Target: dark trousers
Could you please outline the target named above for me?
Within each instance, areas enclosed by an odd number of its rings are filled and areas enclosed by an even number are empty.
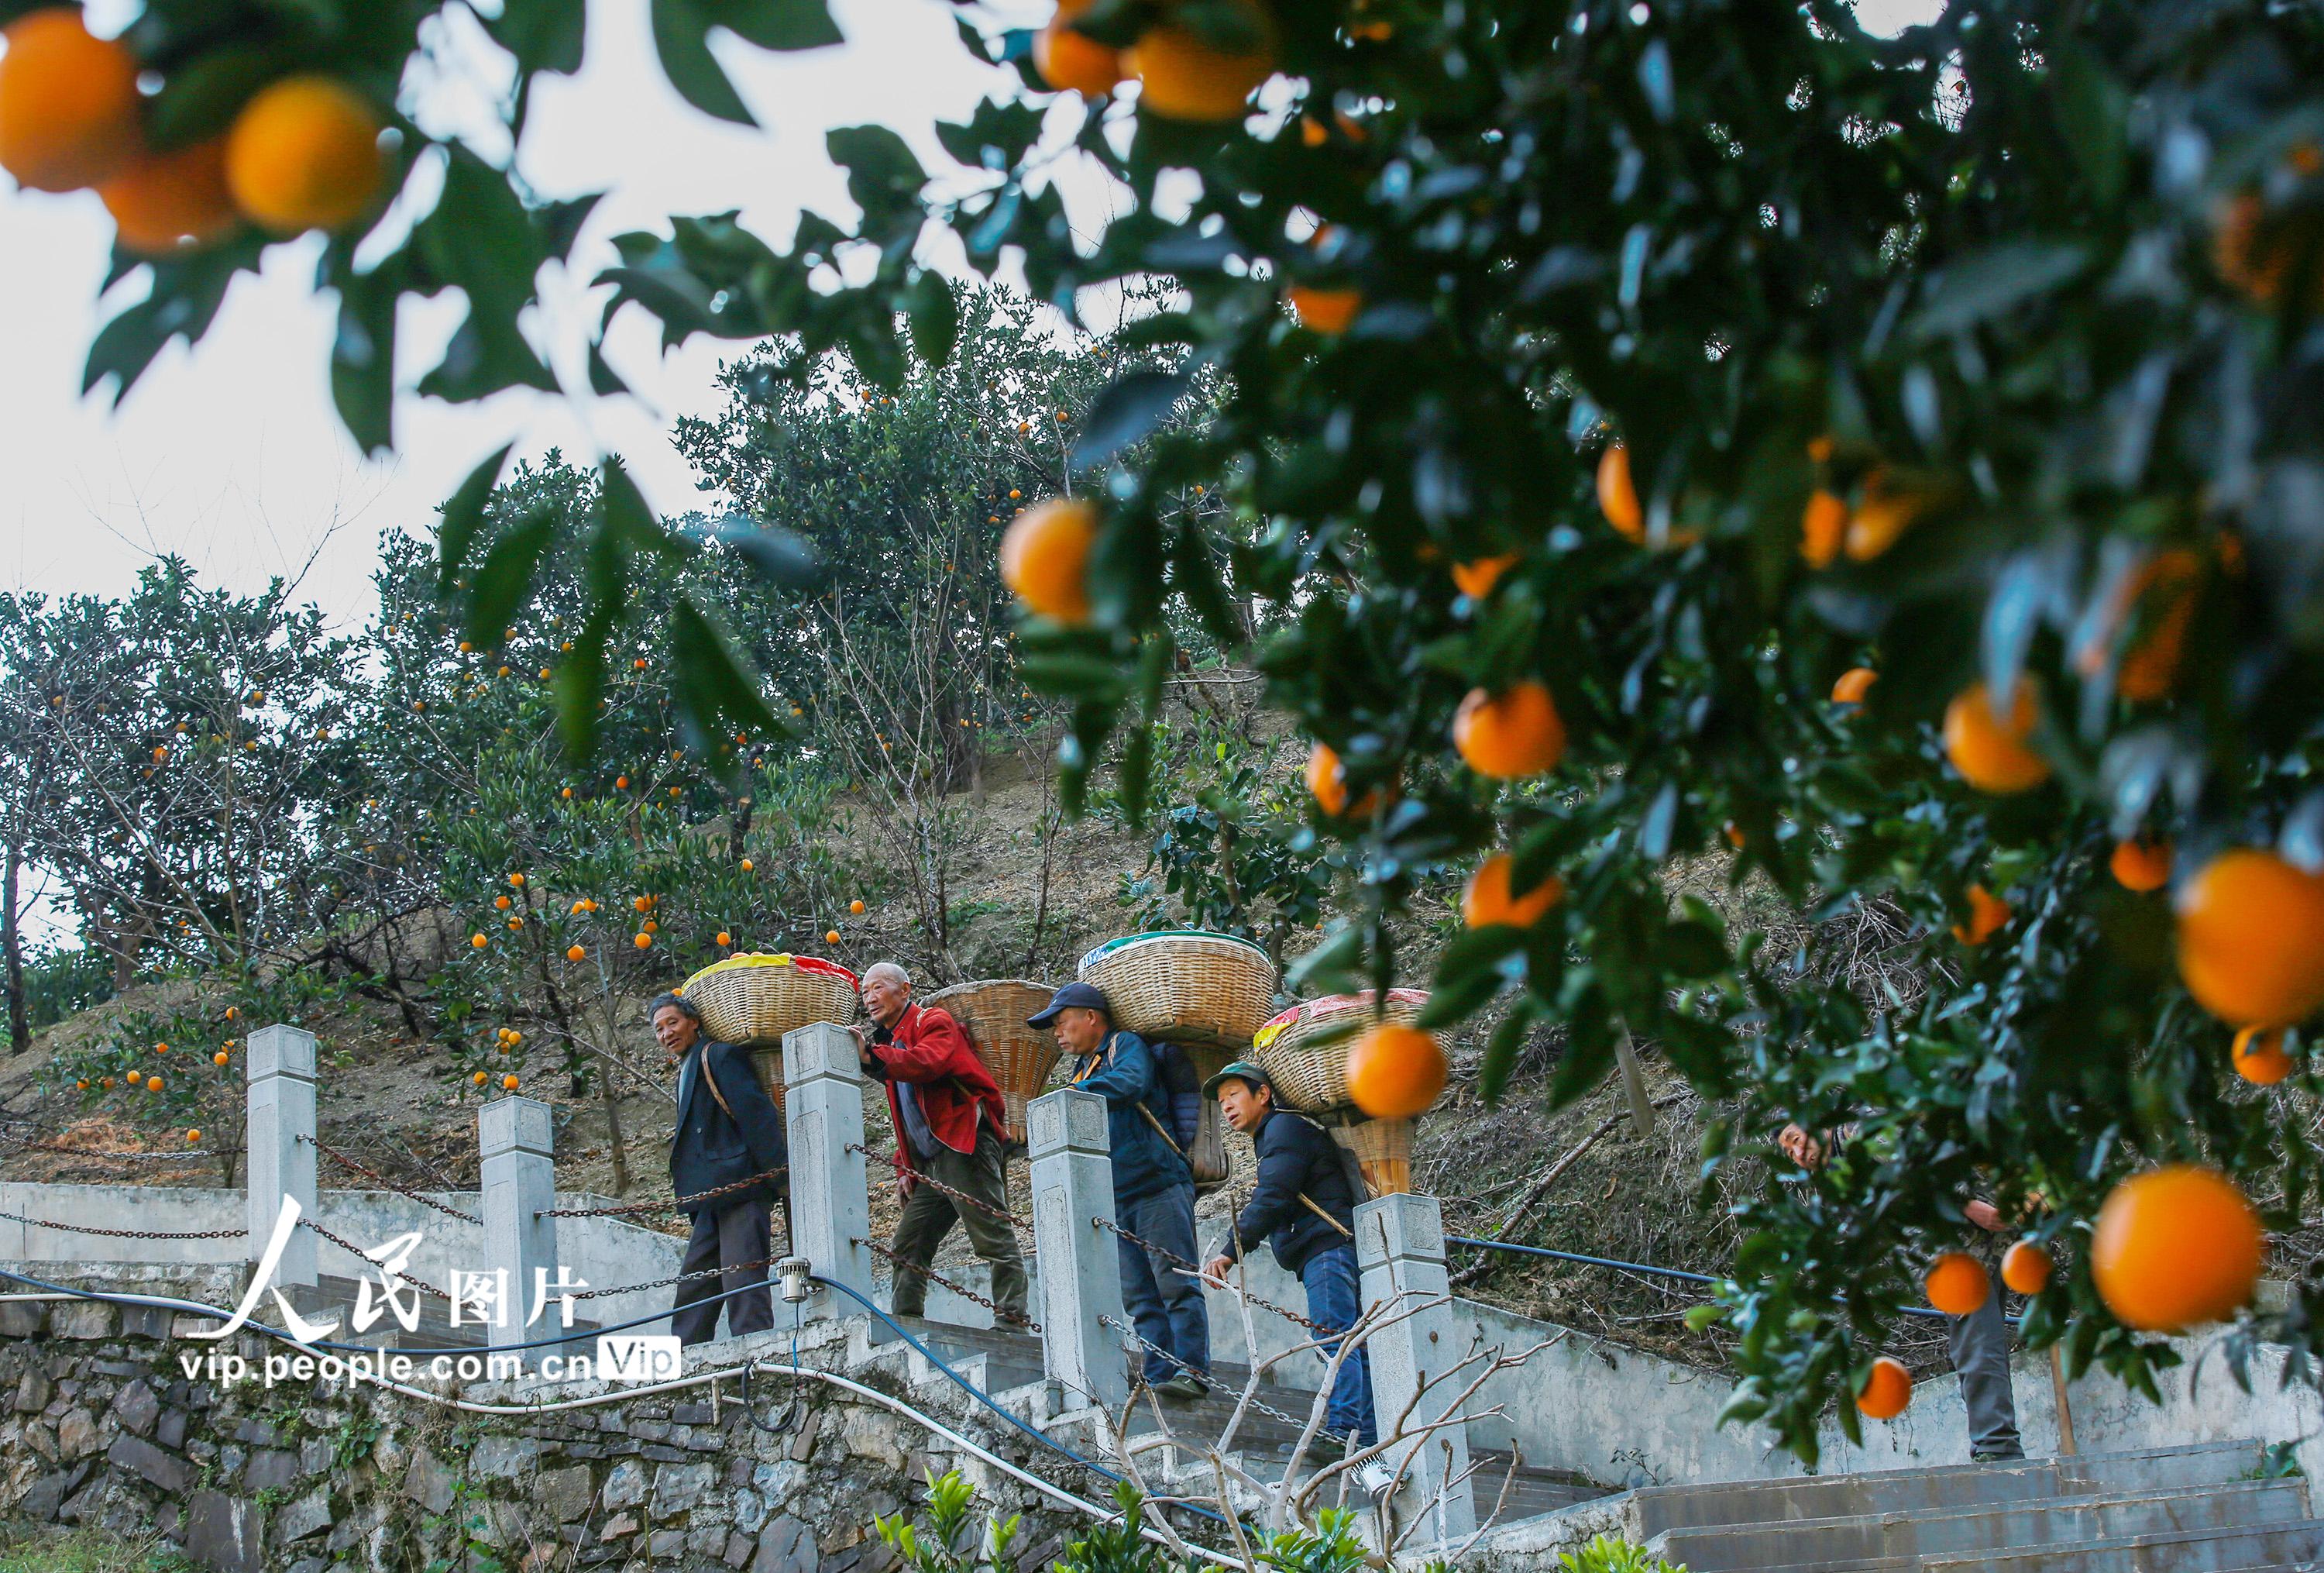
[[[2001,1286],[1997,1274],[1986,1303],[1972,1315],[1947,1318],[1950,1352],[1966,1405],[1972,1459],[2014,1459],[2024,1457],[2015,1418],[2009,1357],[2011,1335],[2003,1307]]]
[[[1316,1253],[1304,1264],[1300,1275],[1307,1296],[1307,1317],[1320,1327],[1332,1331],[1342,1331],[1356,1323],[1360,1309],[1357,1261],[1353,1244],[1342,1244]],[[1377,1440],[1375,1414],[1369,1377],[1368,1349],[1359,1346],[1340,1365],[1327,1406],[1327,1423],[1332,1430],[1368,1447]],[[1338,1352],[1337,1342],[1325,1342],[1321,1352],[1328,1358]]]
[[[1142,1350],[1144,1379],[1152,1385],[1185,1371],[1207,1382],[1210,1365],[1207,1316],[1200,1284],[1181,1269],[1197,1260],[1194,1220],[1194,1189],[1188,1183],[1125,1203],[1116,1199],[1119,1226],[1159,1247],[1153,1252],[1117,1236],[1123,1302],[1138,1334],[1150,1347]]]
[[[977,1254],[991,1265],[992,1299],[1002,1310],[1021,1319],[1028,1313],[1028,1282],[1015,1229],[1003,1215],[1008,1211],[1001,1143],[991,1130],[981,1130],[973,1153],[962,1154],[937,1143],[936,1154],[920,1166],[934,1180],[985,1205],[982,1208],[959,1202],[933,1185],[915,1184],[905,1202],[890,1246],[896,1260],[890,1309],[896,1315],[924,1315],[927,1291],[927,1268],[955,1222],[961,1224]]]
[[[715,1337],[722,1305],[725,1311],[730,1337],[766,1330],[773,1326],[772,1294],[766,1283],[771,1266],[770,1208],[764,1199],[752,1198],[715,1212],[706,1208],[693,1214],[693,1229],[680,1266],[682,1273],[724,1267],[719,1277],[689,1280],[678,1285],[671,1315],[672,1328],[684,1346],[707,1342]],[[708,1297],[755,1286],[722,1301]]]

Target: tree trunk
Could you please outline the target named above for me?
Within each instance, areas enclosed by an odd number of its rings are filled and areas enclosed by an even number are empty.
[[[12,843],[5,851],[5,875],[0,875],[0,954],[4,954],[11,1054],[21,1054],[31,1047],[32,1036],[23,976],[19,916],[21,848]]]

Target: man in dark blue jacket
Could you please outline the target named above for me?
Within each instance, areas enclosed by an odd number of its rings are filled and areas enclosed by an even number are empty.
[[[1275,1107],[1273,1090],[1259,1065],[1238,1059],[1207,1080],[1204,1093],[1217,1097],[1227,1122],[1252,1139],[1258,1160],[1257,1181],[1250,1198],[1205,1265],[1205,1274],[1222,1281],[1234,1263],[1264,1241],[1283,1268],[1300,1279],[1306,1291],[1308,1319],[1324,1330],[1340,1333],[1354,1324],[1360,1313],[1359,1276],[1352,1231],[1352,1211],[1360,1200],[1336,1145],[1327,1133],[1296,1113]],[[1366,1351],[1360,1346],[1342,1363],[1330,1396],[1326,1422],[1333,1431],[1367,1448],[1378,1440]],[[1338,1351],[1337,1342],[1324,1342],[1321,1350],[1327,1359]]]
[[[1195,1254],[1193,1177],[1190,1165],[1167,1130],[1167,1096],[1155,1055],[1140,1035],[1114,1027],[1110,1003],[1095,986],[1079,982],[1065,985],[1028,1023],[1040,1029],[1054,1025],[1062,1049],[1080,1057],[1073,1085],[1106,1099],[1117,1223],[1148,1245],[1116,1236],[1125,1308],[1144,1344],[1143,1378],[1156,1392],[1176,1397],[1196,1399],[1207,1393],[1210,1363],[1207,1317],[1200,1282],[1190,1274]]]
[[[774,1324],[767,1264],[772,1257],[770,1203],[778,1194],[776,1178],[731,1190],[723,1188],[787,1168],[787,1142],[782,1116],[757,1078],[747,1052],[705,1037],[697,1007],[675,993],[655,998],[649,1013],[658,1041],[678,1061],[678,1116],[671,1144],[670,1170],[675,1195],[694,1223],[680,1270],[684,1274],[723,1268],[718,1276],[687,1280],[678,1286],[672,1309],[672,1329],[685,1345],[714,1338],[723,1303],[732,1336],[769,1329]],[[742,1290],[722,1301],[709,1296]]]

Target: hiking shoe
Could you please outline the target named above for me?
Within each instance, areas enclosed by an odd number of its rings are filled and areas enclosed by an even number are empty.
[[[1154,1391],[1161,1396],[1188,1401],[1197,1401],[1206,1396],[1209,1390],[1208,1384],[1190,1373],[1181,1373],[1154,1386]]]

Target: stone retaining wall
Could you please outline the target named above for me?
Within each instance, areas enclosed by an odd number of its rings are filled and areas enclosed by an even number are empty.
[[[199,1563],[224,1569],[316,1573],[340,1562],[377,1569],[458,1568],[467,1573],[646,1567],[711,1573],[884,1573],[895,1564],[871,1521],[917,1504],[923,1476],[958,1466],[993,1507],[1026,1515],[1018,1544],[1038,1568],[1089,1523],[886,1408],[816,1382],[800,1384],[796,1411],[787,1380],[761,1376],[744,1405],[737,1380],[629,1401],[522,1416],[475,1416],[369,1385],[219,1383],[184,1375],[180,1357],[227,1346],[183,1336],[201,1322],[157,1309],[0,1300],[0,1518],[91,1526],[134,1535],[155,1529]],[[1093,1481],[1025,1439],[964,1413],[957,1392],[916,1386],[902,1347],[867,1352],[860,1324],[809,1323],[799,1357],[899,1397],[1080,1495],[1093,1496]],[[609,1391],[604,1383],[527,1382],[466,1385],[475,1401],[521,1404]],[[789,1351],[788,1330],[688,1351],[688,1372]],[[156,1292],[214,1299],[227,1287],[192,1269]],[[254,1362],[286,1346],[246,1334],[227,1342]]]

